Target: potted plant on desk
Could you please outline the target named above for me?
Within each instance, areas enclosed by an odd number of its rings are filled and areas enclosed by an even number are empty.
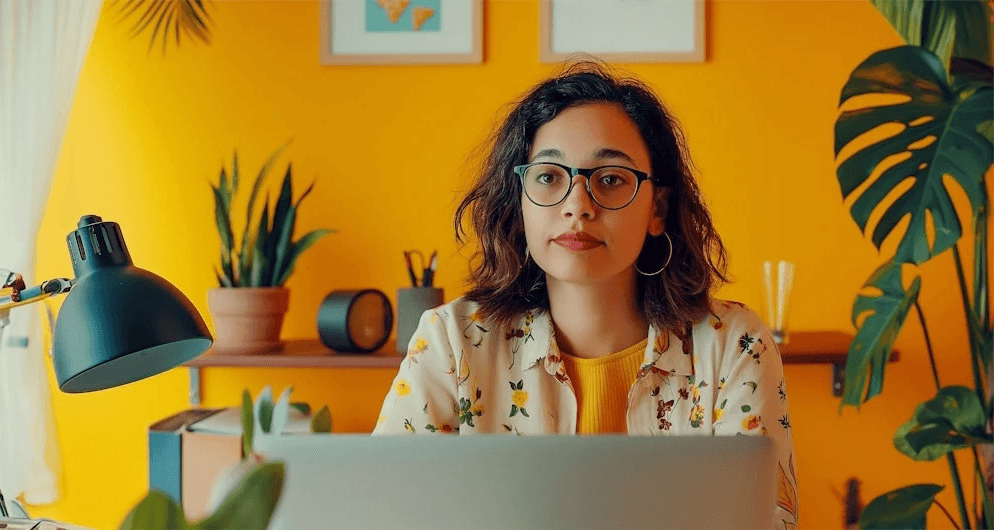
[[[279,196],[270,216],[268,192],[257,222],[253,216],[255,203],[266,175],[289,144],[285,144],[268,157],[257,175],[250,194],[240,246],[236,246],[232,217],[232,200],[239,187],[239,170],[236,150],[230,177],[222,166],[218,187],[211,185],[215,201],[215,217],[221,243],[220,270],[216,271],[219,287],[208,290],[208,306],[215,328],[214,350],[224,354],[263,353],[279,349],[282,345],[280,334],[289,299],[289,291],[284,285],[291,274],[299,256],[321,238],[334,231],[325,228],[312,231],[293,241],[297,211],[300,204],[313,188],[313,184],[293,203],[291,164],[287,169]]]

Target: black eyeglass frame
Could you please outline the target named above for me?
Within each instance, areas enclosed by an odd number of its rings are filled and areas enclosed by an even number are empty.
[[[563,202],[570,195],[575,183],[574,179],[577,174],[585,177],[587,191],[593,202],[602,208],[609,210],[619,210],[623,209],[632,203],[637,195],[643,181],[648,180],[654,184],[659,184],[658,180],[652,177],[648,173],[625,166],[615,165],[598,166],[593,168],[576,168],[553,162],[535,162],[527,164],[515,166],[511,169],[519,178],[523,191],[530,202],[541,207],[553,207]],[[538,165],[554,165],[567,171],[571,177],[569,187],[563,197],[555,203],[547,205],[543,205],[536,202],[529,196],[525,188],[524,177],[529,167]],[[637,181],[635,191],[629,201],[622,206],[613,208],[605,206],[597,200],[590,187],[590,178],[595,172],[606,168],[615,168],[627,170],[636,175]]]

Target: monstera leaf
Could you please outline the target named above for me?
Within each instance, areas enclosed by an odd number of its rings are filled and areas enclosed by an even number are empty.
[[[989,437],[985,432],[986,416],[984,408],[976,393],[968,388],[960,386],[943,387],[934,398],[918,405],[912,418],[897,430],[894,437],[894,445],[900,451],[915,460],[935,460],[953,451],[984,443],[990,443]]]
[[[880,294],[875,296],[860,294],[855,300],[852,313],[852,321],[858,328],[849,350],[846,363],[844,391],[840,408],[846,405],[860,406],[861,401],[868,400],[882,391],[884,370],[894,342],[910,309],[917,299],[921,284],[920,276],[916,276],[908,290],[904,289],[901,276],[901,263],[887,262],[873,273],[864,286],[878,289]],[[860,317],[867,313],[862,323],[858,324]]]
[[[859,529],[926,529],[926,512],[935,500],[935,496],[945,487],[939,485],[931,484],[917,484],[888,492],[876,498],[868,504],[860,516]]]
[[[968,197],[974,216],[987,202],[982,178],[994,159],[994,149],[984,133],[994,113],[994,98],[990,83],[963,80],[951,87],[941,61],[934,54],[916,46],[904,46],[874,53],[854,71],[842,91],[840,106],[856,96],[872,94],[906,96],[902,102],[843,111],[836,123],[835,134],[836,157],[854,139],[882,125],[896,123],[906,126],[900,132],[860,149],[838,166],[837,175],[843,196],[847,198],[859,189],[861,193],[851,205],[851,216],[866,234],[871,213],[879,208],[886,208],[872,233],[872,241],[879,249],[901,220],[910,214],[910,222],[898,245],[894,262],[920,264],[951,247],[963,234],[944,178],[948,174]],[[885,198],[910,179],[910,186],[890,204],[884,205]],[[934,244],[930,247],[926,231],[927,215],[934,224]],[[872,182],[866,182],[880,168],[883,172]],[[890,162],[896,155],[902,157],[895,163]]]

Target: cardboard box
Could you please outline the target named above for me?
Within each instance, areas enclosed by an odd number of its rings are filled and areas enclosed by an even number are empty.
[[[181,504],[188,520],[196,520],[206,517],[209,498],[214,480],[223,469],[240,461],[242,456],[241,433],[228,434],[195,432],[192,428],[197,423],[220,413],[227,409],[192,409],[183,411],[158,422],[149,427],[149,488],[162,491]]]
[[[181,504],[188,520],[196,521],[209,515],[207,509],[214,481],[224,469],[239,462],[243,457],[241,413],[240,406],[220,409],[194,409],[186,410],[159,421],[149,427],[149,488],[162,491]],[[306,434],[310,432],[310,416],[291,408],[282,434]]]

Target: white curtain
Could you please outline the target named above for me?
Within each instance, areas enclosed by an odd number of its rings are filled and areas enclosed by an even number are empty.
[[[92,40],[103,0],[0,0],[0,268],[21,273],[29,286],[38,284],[34,274],[37,236],[81,69]],[[48,357],[43,352],[39,314],[45,304],[33,304],[10,310],[10,323],[0,334],[0,489],[7,499],[23,494],[25,501],[32,504],[48,504],[58,499],[57,482],[60,467],[51,401],[45,367]]]

